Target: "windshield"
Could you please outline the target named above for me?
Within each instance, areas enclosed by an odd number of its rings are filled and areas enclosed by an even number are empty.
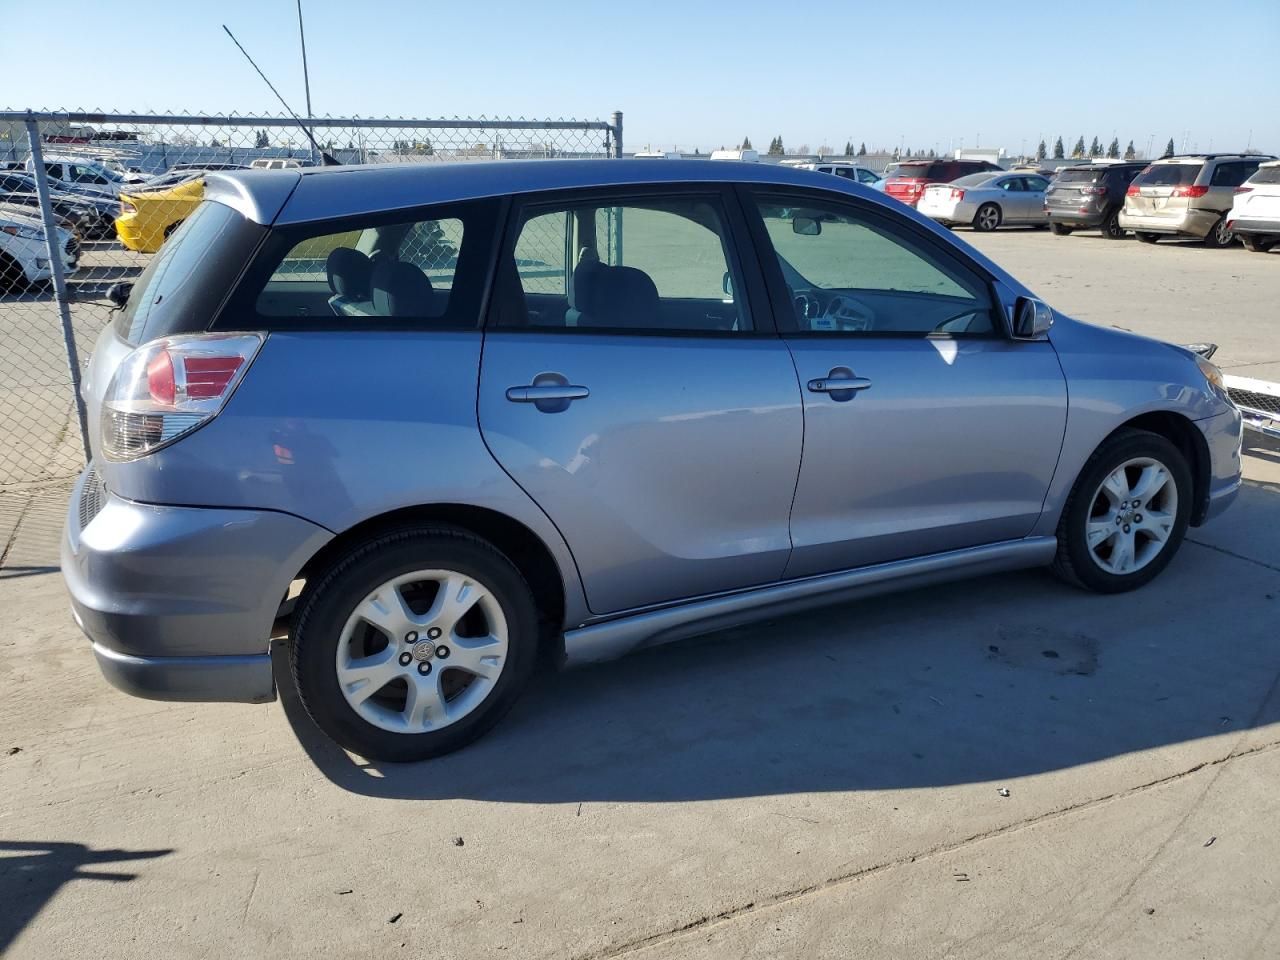
[[[261,239],[264,230],[224,204],[207,201],[200,204],[164,244],[134,284],[126,306],[117,317],[114,328],[121,338],[134,345],[175,333],[206,329],[212,320],[211,311],[206,307],[202,314],[199,305],[207,305],[212,293],[216,307]]]
[[[953,181],[954,184],[962,186],[979,186],[993,179],[998,174],[994,172],[980,172],[965,176]]]

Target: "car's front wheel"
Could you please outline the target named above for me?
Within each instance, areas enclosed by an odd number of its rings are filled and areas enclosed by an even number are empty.
[[[993,203],[984,203],[977,211],[972,222],[973,229],[982,232],[988,232],[996,230],[1001,223],[1002,215],[999,206]]]
[[[1069,495],[1057,530],[1058,550],[1053,566],[1056,573],[1064,580],[1097,592],[1111,593],[1134,589],[1150,581],[1171,561],[1184,537],[1189,521],[1192,498],[1191,470],[1180,450],[1165,437],[1147,431],[1126,429],[1107,439],[1089,459]]]
[[[464,746],[491,728],[510,708],[528,682],[537,657],[538,623],[533,595],[518,569],[494,546],[462,530],[445,527],[424,527],[394,532],[364,543],[307,586],[297,613],[291,648],[291,667],[300,698],[318,727],[341,746],[371,760],[416,761],[447,753]]]
[[[27,277],[20,263],[15,259],[0,252],[0,293],[19,292],[28,285]]]

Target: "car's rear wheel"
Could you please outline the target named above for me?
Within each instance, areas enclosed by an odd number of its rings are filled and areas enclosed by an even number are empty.
[[[1002,215],[999,206],[993,203],[984,203],[977,211],[972,222],[972,226],[975,231],[988,232],[996,230],[1001,223]]]
[[[1180,450],[1166,438],[1144,430],[1122,430],[1104,442],[1086,463],[1069,496],[1057,530],[1058,550],[1053,566],[1055,573],[1067,581],[1096,592],[1111,593],[1134,589],[1150,581],[1171,561],[1184,537],[1189,522],[1192,493],[1191,470]]]
[[[1064,236],[1069,235],[1073,232],[1073,228],[1065,224],[1055,222],[1050,224],[1050,228],[1052,233],[1057,236]]]
[[[1225,213],[1214,225],[1204,239],[1204,246],[1216,249],[1222,249],[1234,244],[1235,236],[1228,226]]]
[[[1138,240],[1144,243],[1153,244],[1157,243],[1160,239],[1160,235],[1156,233],[1146,232],[1137,232],[1136,235]]]
[[[533,595],[518,569],[492,545],[464,531],[446,527],[421,527],[391,533],[365,543],[308,584],[298,610],[291,651],[291,667],[301,700],[318,727],[341,746],[369,759],[398,762],[420,760],[457,750],[490,729],[513,704],[531,677],[537,654],[538,624]]]
[[[0,254],[0,293],[17,292],[26,288],[28,281],[24,271],[19,263],[13,258],[5,254]]]
[[[1246,249],[1252,252],[1266,253],[1274,246],[1275,241],[1267,238],[1254,235],[1242,235],[1241,239]]]
[[[1100,228],[1103,237],[1110,239],[1123,239],[1126,235],[1126,231],[1120,227],[1118,220],[1119,210],[1110,213],[1103,221]]]

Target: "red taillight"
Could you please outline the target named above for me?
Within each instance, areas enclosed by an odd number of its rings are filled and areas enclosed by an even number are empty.
[[[1107,193],[1105,186],[1099,185],[1089,185],[1082,188],[1081,193],[1088,195],[1101,196]]]
[[[1126,191],[1126,196],[1140,196],[1140,187],[1136,184],[1131,184]]]
[[[1175,197],[1198,198],[1205,196],[1209,190],[1208,186],[1200,185],[1194,185],[1190,186],[1179,186],[1174,189],[1171,196]]]
[[[1239,186],[1234,189],[1234,194],[1240,194],[1250,192],[1254,189],[1250,186]]]
[[[148,390],[152,400],[157,403],[172,406],[176,400],[176,384],[172,359],[168,351],[162,350],[147,364],[146,371]]]
[[[951,188],[950,195],[951,199],[956,200],[962,200],[965,195],[965,190],[960,188]]]
[[[193,399],[200,399],[220,397],[244,362],[241,356],[228,356],[224,357],[184,357],[184,369],[186,376],[186,397]]]

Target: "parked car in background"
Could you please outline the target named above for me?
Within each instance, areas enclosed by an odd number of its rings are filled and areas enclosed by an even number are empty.
[[[1234,198],[1234,190],[1255,172],[1262,161],[1275,158],[1221,153],[1163,158],[1150,164],[1130,183],[1118,222],[1120,228],[1133,231],[1141,242],[1154,243],[1165,236],[1202,239],[1207,247],[1223,248],[1234,242],[1234,236],[1226,224]]]
[[[50,279],[52,275],[45,229],[37,211],[33,217],[28,207],[1,205],[0,210],[0,292],[11,292]],[[60,251],[65,275],[72,275],[79,267],[79,241],[71,230],[58,226],[56,247]]]
[[[1254,252],[1266,252],[1280,242],[1280,160],[1262,163],[1251,177],[1235,190],[1233,204],[1227,218],[1227,228],[1240,238],[1247,249]]]
[[[120,214],[115,223],[115,230],[122,244],[132,250],[144,253],[156,253],[168,237],[199,206],[204,194],[204,180],[199,174],[188,174],[186,179],[172,186],[162,186],[157,189],[131,189],[120,197]]]
[[[830,161],[801,162],[792,166],[798,169],[806,169],[843,177],[873,188],[881,181],[882,177],[871,170],[852,162]]]
[[[249,169],[248,165],[239,163],[215,161],[207,161],[205,162],[184,162],[175,164],[168,168],[168,173],[187,172],[227,171]]]
[[[1054,235],[1067,235],[1078,229],[1098,229],[1108,239],[1122,239],[1126,234],[1119,224],[1119,215],[1124,205],[1126,192],[1133,179],[1148,165],[1144,162],[1110,162],[1073,166],[1060,170],[1050,183],[1045,195],[1045,209]]]
[[[1048,225],[1044,207],[1045,191],[1049,183],[1047,179],[1036,174],[1002,173],[988,171],[966,175],[948,184],[931,184],[926,186],[917,203],[919,212],[947,226],[971,225],[975,231],[988,232],[1003,226],[1027,225],[1042,228]]]
[[[928,185],[934,183],[948,183],[973,173],[988,172],[1002,172],[1002,168],[995,164],[980,160],[937,159],[931,160],[900,162],[891,175],[887,175],[885,181],[885,192],[890,196],[910,206],[915,206]]]
[[[50,180],[50,195],[51,205],[55,214],[77,223],[80,235],[88,240],[114,235],[114,221],[118,211],[118,202],[107,197],[79,194],[55,188],[58,182]],[[34,176],[24,171],[0,172],[0,202],[8,203],[38,209],[40,205],[38,190]]]
[[[161,699],[262,702],[275,698],[270,639],[282,628],[299,698],[320,729],[347,749],[384,762],[422,759],[460,748],[496,723],[526,687],[539,660],[576,665],[801,608],[969,575],[1050,564],[1069,583],[1107,594],[1147,584],[1172,560],[1187,530],[1225,509],[1241,487],[1241,420],[1213,364],[1187,349],[1057,315],[1002,268],[940,227],[851,181],[767,164],[625,159],[369,166],[207,176],[206,198],[153,259],[96,345],[83,384],[93,454],[69,501],[60,563],[75,614],[107,679],[129,693]]]
[[[122,174],[98,162],[75,157],[46,156],[43,160],[46,175],[67,185],[78,192],[93,194],[114,198],[119,196],[120,191],[126,182]],[[29,157],[25,167],[29,173],[34,171],[34,161]]]

